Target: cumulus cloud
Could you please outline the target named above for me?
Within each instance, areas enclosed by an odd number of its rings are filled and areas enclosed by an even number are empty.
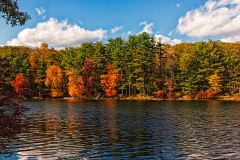
[[[178,3],[178,4],[175,5],[178,7],[180,7],[182,5]]]
[[[221,38],[221,41],[224,42],[239,42],[240,40],[240,35],[236,35],[238,36],[227,37],[225,38]]]
[[[171,30],[168,34],[170,37],[172,35],[173,31]]]
[[[128,30],[127,35],[130,35],[131,33],[131,31],[129,31]]]
[[[111,33],[115,33],[120,30],[123,29],[123,26],[117,26],[118,27],[114,27],[112,30],[111,28]]]
[[[51,18],[46,22],[38,23],[36,27],[34,28],[29,28],[25,29],[18,34],[18,37],[7,42],[7,45],[17,46],[21,45],[34,47],[39,46],[43,42],[47,43],[50,47],[61,48],[68,46],[75,46],[87,41],[91,41],[93,42],[101,40],[106,36],[106,30],[101,29],[101,28],[93,31],[87,30],[75,24],[73,25],[68,24],[67,20],[59,22],[58,21],[57,19]]]
[[[143,29],[139,34],[145,32],[151,34],[153,33],[152,30],[154,23],[149,23],[149,24],[145,21],[143,22],[141,22],[140,25],[141,27],[143,25],[144,26]]]
[[[161,40],[162,43],[173,45],[178,44],[182,42],[180,39],[171,39],[168,37],[166,37],[160,34],[156,35],[154,35],[154,36],[156,40],[157,41]]]
[[[35,8],[35,9],[37,12],[39,16],[43,14],[46,10],[42,7],[38,8]]]
[[[187,12],[185,16],[180,18],[178,21],[177,30],[180,34],[186,34],[187,36],[200,38],[208,36],[220,36],[224,38],[225,39],[239,40],[240,36],[240,1],[238,0],[208,0],[204,5],[196,9]]]

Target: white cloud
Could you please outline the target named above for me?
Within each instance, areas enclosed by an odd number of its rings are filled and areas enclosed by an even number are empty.
[[[225,38],[221,38],[221,41],[224,42],[235,42],[240,41],[240,35],[236,35],[238,36],[227,37]]]
[[[130,35],[131,33],[131,31],[129,31],[128,30],[127,35]]]
[[[171,36],[173,32],[172,29],[168,34],[168,36]]]
[[[111,33],[114,33],[121,29],[123,29],[123,26],[116,26],[118,27],[113,27],[115,28],[111,29]]]
[[[50,47],[61,48],[68,46],[72,46],[79,45],[84,42],[89,41],[93,41],[93,42],[101,40],[106,36],[106,30],[101,29],[101,28],[93,31],[87,30],[75,24],[73,25],[68,24],[67,20],[59,22],[58,21],[57,19],[51,18],[46,22],[38,23],[36,27],[34,28],[29,28],[25,29],[18,34],[18,37],[12,40],[7,42],[7,45],[17,46],[20,45],[30,46],[34,47],[39,46],[43,42],[47,43]]]
[[[156,35],[154,35],[154,36],[156,40],[156,41],[160,41],[158,40],[161,39],[161,42],[167,44],[173,45],[183,42],[179,39],[174,39],[172,40],[168,37],[166,37],[160,34]]]
[[[240,1],[238,0],[208,0],[204,5],[196,9],[187,12],[185,16],[180,18],[178,21],[178,24],[177,29],[180,34],[185,34],[191,37],[195,37],[200,38],[208,36],[220,36],[225,39],[239,40],[240,38]],[[236,38],[231,38],[231,37],[235,37]]]
[[[35,9],[37,12],[39,16],[43,14],[46,10],[42,7],[38,8],[35,8]]]
[[[175,5],[178,7],[180,7],[182,5],[178,3],[178,4]]]
[[[141,21],[140,26],[144,25],[143,30],[138,34],[145,32],[151,34],[153,33],[152,30],[154,23],[149,23],[149,24],[145,21],[143,22],[142,23]]]
[[[29,46],[24,43],[18,38],[15,38],[13,39],[12,40],[7,42],[7,45],[16,46]],[[38,46],[37,44],[36,46]],[[40,46],[40,45],[39,44],[39,46]]]

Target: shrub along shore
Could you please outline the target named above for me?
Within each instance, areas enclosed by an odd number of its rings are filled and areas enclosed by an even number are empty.
[[[200,99],[196,97],[194,98],[190,98],[186,96],[180,97],[178,98],[174,97],[170,98],[170,99],[166,97],[164,98],[160,98],[152,96],[148,96],[144,97],[143,96],[127,97],[112,97],[110,98],[105,96],[101,97],[80,97],[82,98],[76,97],[67,97],[49,98],[35,97],[31,97],[30,100],[37,100],[54,99],[62,99],[66,100],[70,99],[77,100],[110,100],[108,99],[117,100],[161,100],[159,101],[164,100],[240,100],[238,97],[234,96],[220,96],[222,95],[211,98],[202,98]],[[27,100],[29,99],[24,99]]]

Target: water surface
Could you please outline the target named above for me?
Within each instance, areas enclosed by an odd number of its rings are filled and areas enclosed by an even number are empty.
[[[240,159],[240,102],[234,101],[129,101],[107,100],[92,101],[82,100],[45,100],[41,101],[25,101],[23,104],[31,108],[24,119],[29,123],[28,129],[17,135],[12,143],[8,144],[8,149],[14,152],[14,155],[5,159],[99,159]],[[6,155],[0,155],[4,160]]]

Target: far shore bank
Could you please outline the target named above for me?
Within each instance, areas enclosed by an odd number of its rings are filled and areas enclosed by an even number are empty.
[[[39,100],[56,99],[60,99],[67,100],[71,99],[76,100],[107,100],[111,99],[120,100],[155,100],[159,101],[166,100],[187,100],[185,101],[194,100],[208,100],[206,101],[213,100],[227,100],[231,101],[231,100],[235,101],[239,101],[240,99],[238,99],[233,96],[219,96],[215,98],[211,99],[199,99],[193,98],[195,99],[178,98],[174,98],[170,99],[166,98],[158,98],[147,96],[149,97],[126,97],[122,98],[118,97],[109,98],[105,97],[95,98],[83,98],[69,97],[53,98],[45,98],[33,97],[27,100]]]

